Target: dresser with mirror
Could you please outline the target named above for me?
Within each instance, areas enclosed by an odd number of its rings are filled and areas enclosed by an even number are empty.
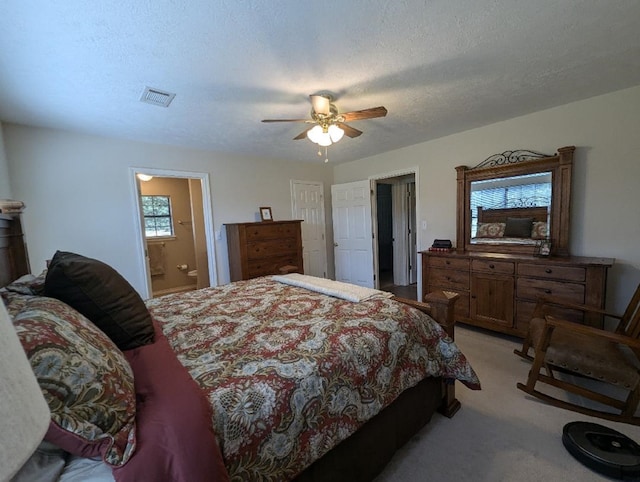
[[[574,146],[560,148],[554,156],[521,150],[493,155],[473,168],[457,166],[457,236],[455,248],[449,252],[435,251],[422,251],[422,296],[436,289],[456,292],[461,296],[456,305],[456,320],[461,322],[520,337],[525,336],[537,299],[541,296],[550,296],[575,303],[604,308],[606,289],[607,270],[615,261],[610,258],[571,256],[569,251],[571,190]],[[558,308],[556,316],[601,328],[603,321],[599,315],[584,316],[582,312]]]

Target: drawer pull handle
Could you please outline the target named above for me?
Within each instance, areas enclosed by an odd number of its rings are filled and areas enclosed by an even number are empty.
[[[490,269],[494,269],[495,268],[494,264],[490,264],[489,267]]]
[[[450,265],[450,261],[448,259],[447,261],[446,259],[445,264]]]
[[[548,289],[546,289],[544,290],[545,294],[551,294],[552,292],[552,290]]]
[[[548,274],[552,273],[552,269],[548,268],[544,270],[546,271],[545,272]]]

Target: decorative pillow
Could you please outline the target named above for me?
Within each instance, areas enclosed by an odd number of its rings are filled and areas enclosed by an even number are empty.
[[[476,237],[481,238],[499,238],[504,236],[505,227],[505,223],[479,223],[477,228]]]
[[[509,237],[530,238],[532,231],[533,218],[515,218],[507,217],[506,224],[504,234],[505,237]]]
[[[45,439],[76,455],[93,457],[101,455],[104,461],[115,466],[124,465],[135,450],[135,412],[136,404],[133,374],[127,361],[111,340],[88,320],[72,308],[60,301],[52,298],[28,296],[22,308],[13,318],[13,323],[51,411],[51,423]]]
[[[547,222],[539,222],[537,221],[533,223],[531,234],[531,238],[538,240],[547,238]]]
[[[46,277],[44,295],[56,298],[68,304],[88,318],[110,337],[121,350],[131,349],[154,342],[154,331],[151,316],[141,298],[128,282],[115,270],[103,262],[72,253],[57,251],[50,263]]]

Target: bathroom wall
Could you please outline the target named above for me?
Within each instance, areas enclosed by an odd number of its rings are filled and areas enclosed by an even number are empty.
[[[154,297],[170,293],[196,288],[196,278],[188,277],[188,271],[196,269],[196,257],[194,245],[189,179],[154,177],[152,180],[140,183],[142,195],[168,195],[171,199],[172,216],[174,223],[174,236],[170,238],[164,238],[160,240],[147,239],[147,243],[164,243],[164,274],[155,275],[151,276],[152,293]],[[186,269],[177,269],[183,265],[187,265]]]
[[[203,208],[203,203],[202,182],[198,179],[188,179],[189,184],[193,225],[194,247],[195,250],[196,264],[193,268],[198,270],[197,283],[198,289],[210,286],[209,278],[208,257],[205,231],[204,228],[205,224]]]

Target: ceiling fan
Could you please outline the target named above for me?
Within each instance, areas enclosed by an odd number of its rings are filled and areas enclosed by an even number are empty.
[[[387,109],[382,106],[356,111],[343,113],[339,113],[336,107],[332,102],[332,96],[325,94],[310,95],[312,107],[310,119],[266,119],[261,121],[266,123],[273,122],[302,122],[310,124],[314,124],[306,129],[293,139],[296,140],[307,138],[315,143],[325,147],[339,141],[343,135],[353,138],[360,136],[363,132],[346,124],[348,122],[374,118],[383,117],[387,115]]]

